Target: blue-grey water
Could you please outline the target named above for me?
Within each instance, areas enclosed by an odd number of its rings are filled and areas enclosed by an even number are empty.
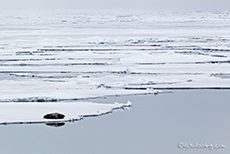
[[[151,154],[155,153],[162,154],[226,154],[230,153],[230,115],[229,90],[190,90],[186,91],[175,91],[171,93],[156,95],[136,96],[111,97],[104,99],[91,100],[94,102],[109,103],[114,101],[125,102],[129,100],[133,102],[132,109],[123,111],[119,111],[97,118],[87,118],[81,121],[73,123],[67,123],[65,126],[57,128],[44,125],[16,125],[0,126],[0,153],[5,154],[49,154],[53,153],[58,154],[124,154]],[[207,148],[202,149],[178,148],[180,142],[186,143],[213,144],[221,144],[226,146],[226,148],[211,150]]]

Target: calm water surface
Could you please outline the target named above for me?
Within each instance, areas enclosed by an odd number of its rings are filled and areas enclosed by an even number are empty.
[[[0,153],[11,154],[52,154],[50,153],[60,154],[64,153],[69,154],[138,154],[151,154],[155,153],[170,154],[220,154],[225,154],[230,153],[230,94],[230,90],[202,90],[194,91],[175,91],[171,93],[159,95],[137,96],[133,96],[113,97],[105,99],[91,100],[94,102],[125,102],[129,100],[133,102],[133,106],[131,110],[120,111],[116,111],[112,114],[107,115],[97,118],[88,118],[78,122],[72,123],[67,123],[65,126],[57,128],[44,125],[24,125],[0,126]],[[204,149],[181,149],[177,147],[180,142],[186,143],[213,144],[221,144],[226,146],[226,148],[209,150],[208,148]]]

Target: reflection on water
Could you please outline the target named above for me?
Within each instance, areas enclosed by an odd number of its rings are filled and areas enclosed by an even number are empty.
[[[46,123],[47,126],[58,127],[64,126],[66,124],[64,123]]]

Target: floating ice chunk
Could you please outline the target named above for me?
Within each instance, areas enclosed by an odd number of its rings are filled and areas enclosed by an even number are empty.
[[[86,102],[74,102],[76,103],[70,102],[72,103],[0,103],[0,111],[1,115],[0,120],[0,125],[15,124],[23,124],[44,123],[51,123],[58,122],[56,123],[70,122],[77,121],[82,119],[86,117],[96,117],[107,114],[112,113],[113,110],[122,109],[126,107],[131,107],[131,102],[127,102],[126,104],[120,103],[109,104],[105,104]],[[62,119],[44,119],[43,116],[49,113],[61,113],[66,116]]]
[[[132,102],[129,101],[125,104],[123,105],[126,107],[131,107],[132,103]]]
[[[163,92],[161,90],[157,90],[151,87],[147,88],[147,90],[153,92],[151,93],[157,94]]]

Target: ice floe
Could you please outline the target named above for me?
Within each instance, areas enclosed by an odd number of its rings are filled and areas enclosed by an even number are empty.
[[[98,117],[107,114],[112,113],[114,110],[123,109],[127,107],[131,107],[132,102],[128,102],[124,104],[120,103],[106,104],[97,103],[85,102],[77,102],[55,103],[31,103],[27,102],[29,103],[0,103],[0,125],[19,124],[28,124],[51,123],[57,123],[72,122],[82,120],[83,118],[90,117]],[[46,119],[42,117],[46,115],[46,114],[53,113],[53,112],[57,112],[62,114],[65,115],[64,119]]]
[[[168,13],[126,13],[122,12],[108,13],[94,13],[73,11],[63,12],[50,12],[28,13],[2,12],[0,16],[1,21],[0,28],[0,102],[7,102],[2,104],[1,110],[7,110],[11,108],[20,109],[29,107],[32,110],[34,102],[36,107],[48,106],[55,107],[49,102],[61,102],[81,100],[85,100],[91,98],[97,98],[109,96],[158,94],[165,90],[180,89],[230,89],[229,65],[230,63],[230,16],[229,12],[192,12],[182,13],[178,12]],[[74,115],[67,116],[67,120],[74,118],[79,119],[75,113]],[[31,117],[36,121],[40,121],[40,108],[39,111],[39,117]],[[70,103],[60,105],[74,106],[78,104]],[[111,106],[106,112],[112,110],[115,106]],[[6,122],[16,122],[14,121],[5,119]],[[37,104],[37,102],[46,102],[43,104]],[[31,102],[24,104],[21,102]],[[95,105],[87,103],[85,105]],[[96,105],[94,109],[98,109]]]

